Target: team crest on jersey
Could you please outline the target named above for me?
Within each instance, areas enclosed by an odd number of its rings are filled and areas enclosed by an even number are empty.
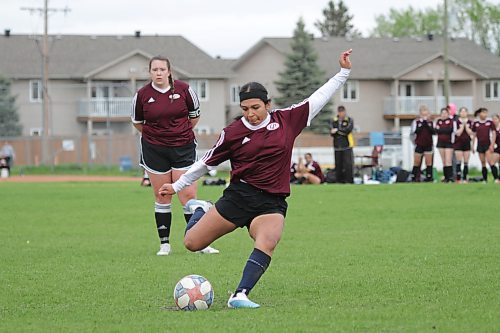
[[[174,95],[170,95],[169,98],[173,100],[181,98],[180,97],[180,95],[178,94],[172,94]]]
[[[275,123],[272,123],[268,124],[266,128],[269,130],[272,130],[270,131],[278,129],[280,127],[279,123],[273,122]]]
[[[152,96],[148,101],[148,103],[152,103],[156,101],[155,100]]]

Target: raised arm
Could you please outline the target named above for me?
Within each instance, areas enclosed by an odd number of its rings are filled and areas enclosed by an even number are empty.
[[[344,52],[340,55],[339,63],[342,69],[336,75],[329,80],[321,87],[317,90],[308,98],[309,104],[309,113],[308,124],[312,120],[331,99],[336,91],[346,82],[349,75],[352,65],[349,58],[352,52],[352,49]]]

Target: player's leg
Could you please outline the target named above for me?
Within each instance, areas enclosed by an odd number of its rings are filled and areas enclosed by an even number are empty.
[[[462,162],[464,158],[464,152],[460,150],[455,150],[455,155],[456,163],[455,168],[457,177],[457,181],[459,181],[459,183],[462,179]]]
[[[187,224],[190,221],[192,214],[186,207],[186,203],[190,200],[196,198],[197,188],[197,184],[193,183],[192,185],[188,186],[178,193],[177,194],[179,200],[181,204],[184,208],[184,217]],[[174,182],[178,180],[188,169],[172,169],[172,181]]]
[[[498,178],[498,169],[497,169],[495,160],[494,153],[489,150],[487,151],[486,152],[486,158],[490,167],[493,177],[493,178],[495,182]]]
[[[424,157],[426,165],[426,182],[431,182],[434,180],[433,175],[433,160],[434,154],[432,150],[432,149],[429,151],[424,153]]]
[[[438,149],[441,159],[443,167],[442,171],[443,169],[444,180],[447,180],[448,178],[448,171],[446,163],[446,156],[445,149],[443,148],[438,148]]]
[[[467,150],[463,152],[463,170],[462,175],[463,181],[467,182],[468,172],[468,165],[471,153],[471,151],[469,150]]]
[[[413,182],[417,182],[419,180],[418,177],[419,176],[422,162],[422,154],[418,152],[414,152],[414,160],[412,172],[412,180]]]
[[[159,195],[158,192],[161,186],[165,183],[172,183],[172,178],[171,171],[165,174],[158,174],[148,171],[149,178],[152,186],[155,199],[155,219],[158,233],[160,240],[160,249],[156,255],[168,255],[170,252],[170,244],[169,240],[170,234],[172,217],[171,208],[171,204],[172,196],[167,195],[163,196]]]
[[[482,173],[483,181],[487,181],[488,171],[487,173],[486,162],[486,157],[484,152],[478,152],[478,153],[482,168]]]
[[[500,153],[496,152],[495,152],[491,155],[493,155],[493,164],[495,165],[499,165],[500,161]],[[495,181],[496,183],[500,183],[500,175],[498,175]]]
[[[284,226],[284,216],[276,213],[258,216],[252,222],[249,228],[249,234],[254,240],[254,248],[244,268],[241,280],[233,295],[229,298],[228,305],[231,308],[256,308],[260,305],[249,300],[248,295],[265,272],[270,264],[272,255],[279,241],[280,241]]]
[[[453,182],[453,149],[451,148],[445,148],[444,150],[446,167],[447,169],[447,181],[449,182]]]
[[[220,237],[235,230],[237,226],[224,218],[218,213],[217,209],[213,206],[205,213],[201,207],[197,207],[190,222],[187,227],[184,239],[184,244],[187,249],[193,252],[203,250]]]
[[[321,179],[317,176],[313,174],[309,173],[306,173],[303,175],[305,179],[305,183],[308,184],[321,184]]]

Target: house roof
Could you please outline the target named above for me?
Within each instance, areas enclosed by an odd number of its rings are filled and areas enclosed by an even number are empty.
[[[171,61],[174,71],[190,78],[225,78],[233,75],[229,63],[221,59],[215,59],[181,36],[142,36],[138,38],[134,36],[124,36],[50,35],[50,46],[49,71],[51,78],[61,78],[82,79],[109,67],[116,63],[117,59],[124,59],[137,53],[147,57],[160,54],[167,56]],[[41,69],[41,41],[40,36],[23,35],[12,35],[8,37],[0,35],[0,73],[11,78],[29,78],[40,77]]]
[[[427,39],[405,38],[394,39],[390,38],[365,38],[348,40],[343,38],[314,39],[313,44],[319,56],[318,62],[321,68],[325,70],[328,75],[333,75],[338,69],[337,57],[343,51],[350,48],[354,50],[352,57],[355,64],[351,73],[351,78],[358,79],[394,79],[414,69],[416,65],[422,65],[443,55],[443,46],[442,39],[437,36],[431,41]],[[474,43],[466,39],[456,39],[449,42],[449,57],[450,61],[471,71],[483,78],[500,78],[500,58]],[[291,38],[264,38],[242,55],[234,65],[234,69],[238,67],[265,45],[269,45],[281,53],[285,54],[291,51],[290,46]]]

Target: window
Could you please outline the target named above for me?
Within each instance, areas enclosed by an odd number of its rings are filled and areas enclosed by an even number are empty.
[[[103,82],[105,83],[98,83],[92,86],[91,89],[91,97],[94,98],[110,98],[112,95],[113,90],[113,86],[112,83],[107,83]]]
[[[41,136],[42,134],[42,129],[40,128],[30,128],[30,136]]]
[[[230,90],[230,104],[235,105],[239,105],[240,100],[239,99],[239,92],[241,88],[241,86],[239,85],[231,85]]]
[[[500,95],[499,91],[500,81],[487,81],[485,84],[485,99],[488,100],[500,100]]]
[[[30,103],[31,102],[41,102],[43,97],[42,96],[42,81],[40,80],[31,80],[29,84]]]
[[[348,81],[343,85],[341,99],[342,101],[353,102],[357,102],[359,99],[359,85],[358,81]]]
[[[399,96],[406,97],[410,97],[415,96],[415,85],[414,83],[402,82],[404,83],[400,83],[399,90]]]
[[[208,80],[190,80],[189,83],[190,87],[195,91],[201,101],[208,101],[209,97],[209,89]]]

